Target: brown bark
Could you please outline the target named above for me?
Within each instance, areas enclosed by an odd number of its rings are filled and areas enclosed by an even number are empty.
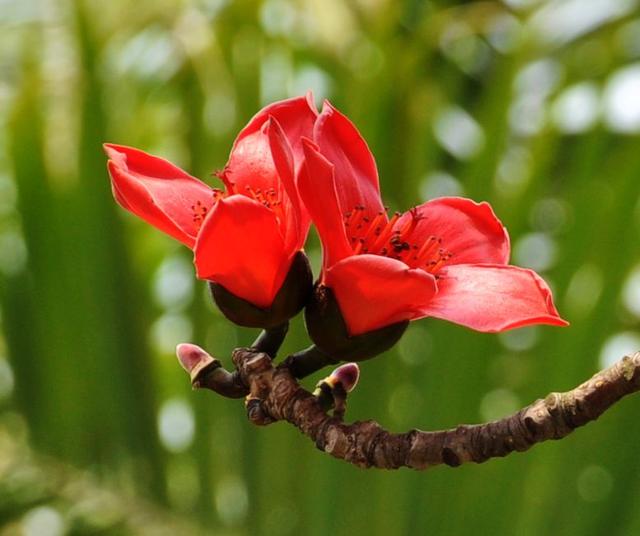
[[[469,462],[481,463],[491,458],[505,456],[515,451],[524,451],[536,444],[551,439],[560,439],[571,433],[574,429],[594,420],[624,396],[640,390],[640,352],[624,358],[610,367],[599,372],[579,386],[565,393],[552,393],[515,413],[497,421],[473,425],[460,425],[452,429],[439,431],[421,431],[416,429],[400,434],[390,433],[373,420],[345,424],[339,416],[328,414],[315,396],[300,386],[285,363],[275,367],[269,356],[254,349],[236,349],[232,357],[235,365],[234,384],[243,385],[249,392],[246,401],[248,417],[254,424],[264,425],[283,420],[292,424],[314,441],[320,450],[361,467],[425,469],[440,464],[446,464],[453,467]],[[220,378],[230,374],[209,366],[200,368],[201,373],[191,375],[194,387],[208,388],[225,394],[217,383]]]

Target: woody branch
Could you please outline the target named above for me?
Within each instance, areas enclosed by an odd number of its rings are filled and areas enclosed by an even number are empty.
[[[275,367],[268,354],[252,349],[236,349],[232,357],[236,370],[232,373],[225,371],[217,361],[200,349],[189,345],[194,350],[181,362],[191,373],[192,383],[195,388],[205,388],[236,398],[247,393],[246,404],[249,419],[258,426],[278,421],[288,421],[312,440],[320,450],[358,466],[391,469],[407,467],[419,470],[442,464],[455,467],[468,462],[482,463],[492,458],[505,456],[515,451],[525,451],[540,442],[566,437],[575,429],[595,420],[624,396],[640,390],[640,352],[625,357],[570,391],[551,394],[500,420],[474,425],[460,425],[447,430],[433,431],[412,430],[399,434],[391,433],[372,420],[344,423],[340,413],[330,414],[318,398],[300,386],[285,362]]]

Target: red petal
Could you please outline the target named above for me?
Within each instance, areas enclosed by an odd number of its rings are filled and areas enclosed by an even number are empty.
[[[236,144],[230,155],[228,162],[220,176],[230,193],[237,193],[252,196],[251,192],[263,192],[273,189],[278,191],[279,185],[279,178],[273,160],[266,131],[266,122],[262,128],[244,137],[242,141]]]
[[[439,275],[437,296],[424,308],[422,316],[432,316],[466,326],[478,331],[489,332],[497,332],[533,324],[548,324],[562,326],[569,325],[559,315],[553,303],[551,292],[544,280],[531,270],[505,265],[478,265],[454,265],[444,269]]]
[[[301,137],[311,137],[314,124],[318,115],[313,99],[312,93],[308,92],[305,96],[297,97],[273,103],[265,107],[255,115],[238,135],[234,144],[234,148],[246,137],[259,130],[270,116],[275,118],[281,126],[292,148],[293,155],[297,166],[301,163],[303,154],[301,141]]]
[[[255,115],[237,137],[232,148],[228,162],[221,177],[227,186],[234,183],[237,193],[245,193],[247,185],[255,190],[260,189],[264,191],[270,188],[277,188],[277,177],[265,134],[262,130],[270,116],[275,118],[280,125],[291,147],[294,160],[294,166],[297,171],[302,159],[302,148],[300,139],[302,136],[311,137],[317,113],[313,105],[311,94],[304,97],[299,97],[274,103],[264,108]]]
[[[318,145],[320,152],[335,166],[335,180],[341,208],[343,213],[351,211],[357,206],[361,205],[365,207],[365,216],[373,217],[379,212],[384,210],[380,195],[378,176],[375,161],[366,143],[354,125],[342,114],[335,109],[329,102],[325,102],[322,112],[318,118],[314,130],[314,140]]]
[[[298,178],[298,188],[302,199],[318,231],[323,247],[323,268],[326,269],[342,259],[351,255],[353,251],[348,242],[345,232],[343,217],[339,204],[334,181],[334,167],[319,153],[314,143],[307,139],[303,139],[305,157]]]
[[[413,214],[418,214],[418,220],[412,233],[405,240],[420,246],[431,236],[442,239],[441,247],[454,255],[446,265],[479,263],[488,264],[508,264],[510,247],[507,231],[495,215],[490,205],[486,202],[478,203],[466,198],[444,197],[429,201],[414,209]],[[410,210],[400,218],[393,228],[402,229],[412,215]]]
[[[358,255],[343,260],[329,269],[324,283],[333,290],[351,335],[356,335],[380,328],[401,321],[410,320],[421,316],[421,311],[437,292],[435,277],[419,269],[410,269],[403,263],[394,259],[373,255]]]
[[[286,248],[292,252],[303,248],[310,225],[310,219],[307,211],[302,209],[296,186],[293,157],[290,145],[281,126],[273,116],[267,123],[267,134],[275,168],[288,197],[289,207],[285,207],[285,213],[286,219],[284,237]]]
[[[273,212],[260,203],[241,195],[234,195],[220,200],[207,217],[198,237],[195,247],[195,263],[198,277],[215,281],[237,296],[263,308],[269,307],[283,282],[291,260],[284,248],[284,244],[277,221]]]
[[[195,212],[193,207],[200,203],[203,211],[207,211],[213,203],[212,191],[206,184],[191,176],[166,160],[133,148],[105,143],[104,147],[109,159],[108,168],[112,181],[113,194],[120,205],[154,226],[190,247],[194,245],[199,226],[203,220],[197,218],[201,211]]]

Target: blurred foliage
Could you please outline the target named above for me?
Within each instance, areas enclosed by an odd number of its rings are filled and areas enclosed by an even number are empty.
[[[23,534],[58,534],[63,532],[67,534],[134,535],[156,536],[182,534],[204,534],[204,530],[198,529],[195,522],[189,523],[164,510],[149,504],[135,496],[135,490],[125,490],[103,489],[91,473],[80,471],[53,459],[33,453],[26,441],[24,425],[15,415],[4,414],[0,422],[0,451],[2,455],[0,463],[0,535],[13,536]]]
[[[165,156],[204,179],[223,165],[236,132],[263,104],[313,89],[319,104],[327,96],[359,126],[377,158],[385,200],[396,210],[439,195],[463,195],[490,202],[511,233],[514,263],[539,270],[554,287],[558,309],[573,323],[570,328],[531,327],[495,337],[429,319],[414,323],[396,349],[364,365],[362,379],[351,400],[348,418],[374,418],[393,430],[445,427],[502,416],[548,391],[569,388],[615,358],[640,348],[640,67],[640,8],[636,0],[506,0],[502,2],[461,2],[406,0],[155,0],[98,2],[93,0],[0,0],[0,386],[0,534],[197,534],[196,525],[214,534],[531,534],[630,535],[640,531],[640,464],[638,457],[640,399],[625,400],[594,425],[560,442],[484,465],[419,473],[362,471],[323,455],[288,425],[254,429],[245,419],[242,404],[194,391],[173,357],[176,342],[197,342],[226,361],[232,347],[248,343],[255,333],[233,328],[211,307],[203,284],[194,280],[188,251],[117,207],[111,196],[100,143],[111,140]],[[283,350],[295,351],[307,343],[299,318]],[[313,236],[308,250],[318,266],[319,244]]]

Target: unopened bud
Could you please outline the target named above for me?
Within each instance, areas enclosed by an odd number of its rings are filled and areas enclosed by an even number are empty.
[[[261,308],[233,294],[220,284],[213,282],[209,283],[212,296],[216,304],[223,314],[235,324],[246,327],[269,329],[284,324],[291,318],[298,314],[307,303],[311,294],[313,277],[307,257],[303,252],[299,251],[293,258],[289,271],[282,285],[269,308]]]
[[[334,417],[343,418],[345,413],[346,407],[347,394],[355,388],[359,378],[359,368],[357,364],[353,363],[347,363],[334,370],[330,375],[319,382],[313,394],[315,396],[323,410],[327,411],[333,408]]]
[[[246,396],[249,391],[237,372],[232,373],[225,370],[220,361],[214,358],[204,350],[198,346],[193,344],[184,343],[178,345],[176,349],[176,353],[181,366],[190,374],[191,384],[194,389],[207,388],[229,398],[240,398]]]
[[[354,389],[358,382],[360,373],[359,366],[355,363],[347,363],[335,369],[326,380],[332,388],[339,384],[347,394]]]
[[[182,343],[177,346],[176,350],[176,354],[181,365],[186,372],[189,373],[192,383],[196,382],[199,375],[206,369],[210,367],[220,367],[220,362],[207,353],[205,350],[196,345],[188,343]]]

